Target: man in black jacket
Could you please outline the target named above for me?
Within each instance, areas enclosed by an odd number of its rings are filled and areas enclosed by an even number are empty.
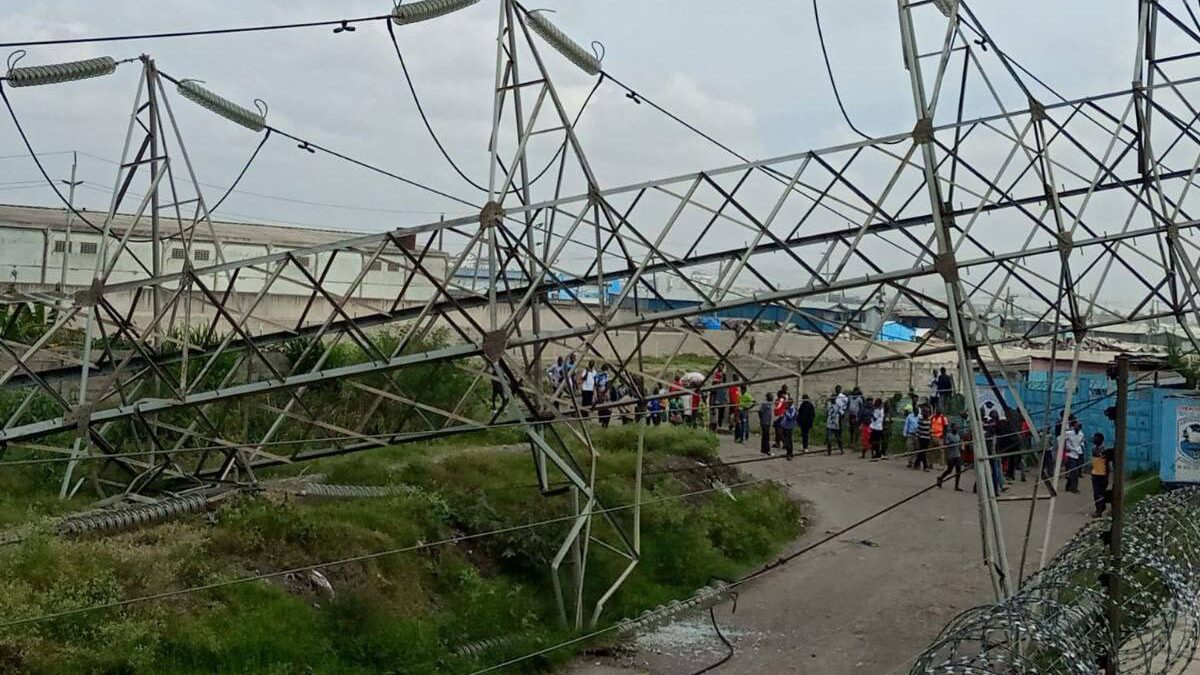
[[[810,432],[815,422],[815,407],[809,398],[807,394],[802,394],[801,401],[797,413],[797,425],[800,430],[803,451],[807,451],[809,447],[809,442]]]
[[[771,430],[773,426],[774,418],[774,396],[768,392],[764,401],[760,403],[758,412],[760,425],[761,447],[760,451],[764,455],[771,456]]]

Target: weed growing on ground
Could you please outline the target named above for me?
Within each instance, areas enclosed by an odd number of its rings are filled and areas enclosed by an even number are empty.
[[[0,550],[0,622],[291,569],[323,561],[365,556],[362,560],[322,569],[333,594],[305,572],[50,620],[11,626],[0,637],[0,673],[351,673],[462,673],[556,642],[569,635],[560,622],[547,567],[570,527],[565,522],[406,553],[374,557],[369,554],[570,514],[572,494],[540,495],[528,448],[465,448],[458,439],[421,448],[389,449],[320,462],[319,470],[338,482],[411,485],[415,490],[395,497],[341,501],[300,501],[270,496],[232,499],[215,512],[211,523],[199,517],[114,537],[65,540],[39,535]],[[649,501],[708,487],[715,468],[645,477],[641,562],[609,603],[600,622],[611,622],[690,593],[715,577],[730,577],[765,561],[799,533],[799,511],[780,487],[769,485],[660,502]],[[632,504],[637,428],[590,429],[598,454],[601,508]],[[674,428],[647,429],[644,454],[649,469],[697,466],[716,457],[717,438],[708,432]],[[629,562],[593,543],[585,591],[589,604],[598,599]],[[454,656],[455,646],[505,636],[511,639],[474,658]],[[619,534],[605,518],[594,520],[593,541],[619,546]],[[525,672],[549,669],[572,655],[567,649],[526,663]],[[582,466],[589,461],[577,439],[550,439]],[[627,526],[632,513],[618,510],[611,520]],[[491,432],[475,440],[523,440]],[[561,571],[567,587],[573,570],[568,561]]]

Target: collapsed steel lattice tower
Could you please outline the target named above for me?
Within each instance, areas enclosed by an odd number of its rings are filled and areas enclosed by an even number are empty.
[[[1090,330],[1136,321],[1177,320],[1193,341],[1198,284],[1193,186],[1200,161],[1192,78],[1185,76],[1200,38],[1165,1],[1141,1],[1137,71],[1131,88],[1072,100],[1048,99],[961,2],[898,2],[900,31],[916,122],[908,132],[618,187],[598,184],[566,104],[553,84],[550,46],[590,75],[600,71],[599,59],[513,0],[499,0],[488,183],[479,187],[469,216],[252,258],[197,265],[188,254],[177,271],[164,269],[161,241],[174,236],[185,243],[212,220],[170,111],[169,81],[184,95],[252,129],[297,138],[192,83],[171,78],[146,57],[108,217],[92,285],[73,294],[13,290],[4,297],[14,311],[52,316],[42,331],[1,342],[0,385],[14,395],[0,431],[3,446],[66,453],[64,495],[87,485],[107,495],[179,493],[223,483],[253,484],[261,468],[505,426],[524,430],[544,495],[568,501],[575,518],[552,564],[563,617],[577,627],[598,619],[607,600],[639,562],[638,509],[624,519],[598,512],[596,451],[576,399],[543,378],[549,355],[568,353],[607,360],[639,405],[668,377],[670,364],[650,364],[642,347],[658,328],[683,326],[675,354],[691,339],[730,368],[728,383],[754,385],[941,355],[955,359],[964,378],[979,477],[990,469],[971,374],[999,362],[997,347],[1046,338],[1074,340],[1073,385],[1083,339]],[[777,348],[789,325],[807,316],[804,300],[847,291],[889,316],[902,301],[913,304],[941,327],[908,349],[897,348],[849,319],[819,336],[825,343],[815,356],[795,358]],[[983,560],[998,596],[1009,596],[1024,568],[1013,573],[990,480],[979,480]],[[133,219],[153,222],[148,264],[135,247],[134,226],[112,229],[136,172],[151,173]],[[449,403],[428,400],[429,381],[406,377],[417,368],[470,375],[468,392]],[[385,265],[404,280],[393,301],[382,306],[360,298],[373,270]],[[590,596],[584,582],[589,556],[616,555],[627,561],[621,574]],[[726,341],[691,328],[694,317],[735,311],[750,317]],[[988,322],[1017,289],[1031,324],[1020,332]],[[283,291],[306,298],[300,318],[284,321],[267,311],[264,297]],[[744,354],[759,318],[785,316],[757,353]],[[662,290],[668,280],[701,298],[699,305],[673,306]],[[355,278],[334,280],[329,271],[346,258],[362,261]],[[109,275],[119,260],[136,260],[143,270],[122,280]],[[343,343],[355,346],[365,357],[347,364],[334,358]],[[574,569],[571,593],[562,592],[558,571],[565,561]],[[341,393],[346,409],[322,408],[331,387]],[[270,424],[250,424],[240,410],[269,412]],[[435,249],[447,236],[460,245],[445,258]],[[186,195],[174,180],[180,163],[187,169]],[[1031,416],[1015,388],[1009,390],[1021,416]],[[1112,306],[1114,292],[1132,300],[1127,311]],[[474,267],[470,283],[457,282],[455,272]],[[634,493],[641,499],[640,447]],[[501,404],[480,404],[493,387]],[[76,476],[75,461],[88,463],[87,476]],[[414,20],[397,9],[398,25]],[[594,520],[612,536],[597,536]]]

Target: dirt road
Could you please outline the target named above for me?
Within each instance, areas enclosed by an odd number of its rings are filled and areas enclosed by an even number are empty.
[[[783,673],[821,675],[906,673],[913,660],[952,617],[967,607],[992,600],[991,584],[982,563],[977,502],[972,492],[973,473],[963,477],[964,492],[955,492],[952,485],[933,491],[743,587],[734,615],[727,602],[716,610],[721,627],[737,649],[733,659],[715,672],[765,675]],[[937,474],[906,469],[904,459],[873,462],[851,455],[827,457],[823,455],[745,465],[747,473],[787,481],[794,496],[807,502],[808,532],[793,548],[802,547],[930,484]],[[719,660],[725,652],[705,614],[686,617],[638,640],[629,652],[616,656],[583,658],[569,671],[572,675],[685,675]],[[1058,502],[1051,542],[1056,550],[1088,519],[1092,506],[1083,481],[1084,495],[1065,494]],[[1014,569],[1019,565],[1029,501],[1010,501],[1001,504],[1010,561]],[[1047,501],[1039,502],[1026,573],[1038,566]],[[755,449],[723,440],[722,454],[726,461],[756,456]],[[1017,482],[1005,496],[1028,495],[1034,484]]]

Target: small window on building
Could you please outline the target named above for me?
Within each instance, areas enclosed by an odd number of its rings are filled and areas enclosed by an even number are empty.
[[[68,250],[67,242],[64,240],[59,240],[54,242],[54,253],[62,253]]]
[[[195,261],[208,261],[210,258],[210,251],[203,249],[197,249],[193,251],[193,257]]]
[[[79,253],[86,255],[95,255],[98,251],[98,243],[94,242],[81,242],[79,248]]]
[[[383,268],[383,263],[377,260],[369,264],[368,271],[381,271]]]
[[[174,260],[182,260],[186,259],[186,254],[185,249],[181,248],[173,248],[171,258]]]
[[[396,272],[400,271],[400,264],[392,262],[387,262],[387,271],[392,272]]]

